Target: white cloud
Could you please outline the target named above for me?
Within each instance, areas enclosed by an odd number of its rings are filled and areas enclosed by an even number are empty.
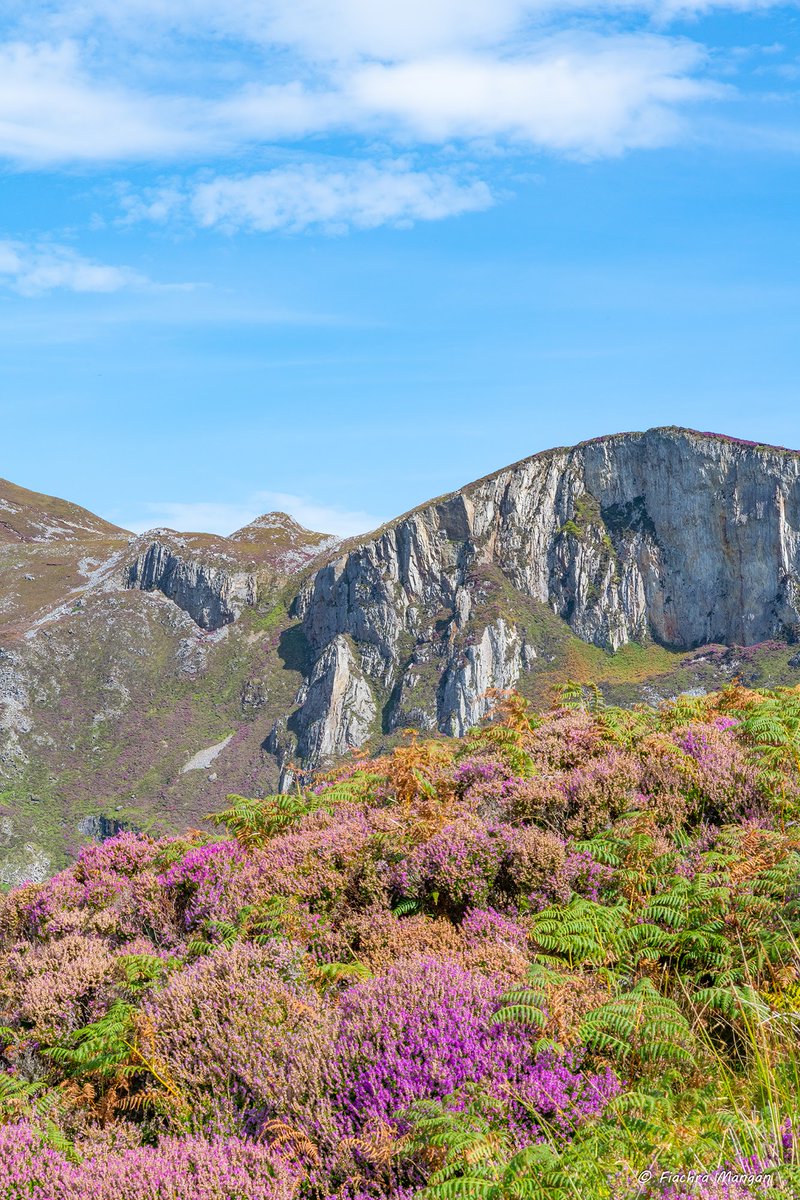
[[[680,132],[680,110],[690,102],[723,95],[722,88],[697,76],[706,58],[703,48],[690,41],[661,35],[608,35],[543,37],[516,56],[464,53],[389,62],[360,62],[331,75],[328,89],[300,85],[248,87],[219,106],[217,118],[239,137],[259,140],[336,132],[375,135],[407,143],[419,141],[438,145],[489,139],[498,143],[527,143],[531,148],[593,157],[668,142]]]
[[[123,0],[5,0],[7,19],[17,18],[19,29],[58,36],[93,33],[101,26],[107,42],[109,31],[140,45],[174,33],[197,39],[233,39],[253,45],[287,47],[316,62],[344,61],[361,58],[396,62],[434,55],[508,45],[515,39],[529,38],[531,32],[576,16],[596,20],[627,13],[647,16],[659,22],[714,10],[757,11],[777,6],[779,0],[467,0],[403,0],[403,4],[369,0],[225,0]]]
[[[399,163],[304,164],[241,177],[221,177],[195,185],[189,192],[170,186],[140,198],[128,196],[124,201],[129,219],[166,220],[186,211],[203,227],[219,226],[227,230],[298,231],[316,227],[332,233],[352,228],[373,228],[384,224],[405,225],[417,220],[433,220],[490,207],[494,200],[488,186],[481,181],[461,182],[442,172],[414,171]]]
[[[82,256],[68,247],[49,244],[30,246],[19,242],[7,240],[0,242],[0,283],[25,296],[35,296],[58,289],[81,293],[113,293],[129,287],[145,287],[149,284],[145,277],[126,267],[119,267],[98,263]]]
[[[0,157],[24,168],[107,162],[179,163],[179,170],[209,167],[205,178],[124,197],[128,219],[190,222],[208,228],[331,232],[439,219],[488,208],[495,201],[488,185],[455,166],[475,159],[475,149],[590,159],[674,143],[716,110],[702,104],[731,94],[709,78],[705,49],[687,38],[669,37],[663,23],[651,35],[619,32],[623,21],[668,18],[716,7],[765,7],[767,0],[531,0],[255,0],[8,0],[0,22],[12,40],[0,45]],[[223,162],[229,153],[275,163],[275,146],[289,144],[293,162],[301,158],[304,141],[315,149],[314,161],[234,174]],[[321,163],[316,155],[321,139],[351,139],[352,161]],[[391,160],[423,146],[412,167]]]
[[[261,513],[252,503],[243,505],[209,502],[188,503],[164,501],[160,502],[147,502],[141,505],[139,514],[131,521],[116,515],[109,519],[136,533],[142,533],[155,528],[167,528],[182,532],[204,532],[226,536],[247,524]]]
[[[181,532],[203,532],[227,536],[269,511],[285,511],[307,529],[343,537],[353,536],[377,528],[383,519],[362,511],[349,511],[338,507],[321,504],[309,498],[283,492],[261,491],[254,494],[244,503],[196,502],[147,502],[140,506],[140,513],[134,520],[125,520],[115,513],[110,519],[136,533],[142,533],[154,528],[168,528]]]
[[[439,143],[485,139],[521,141],[552,151],[596,155],[664,142],[676,133],[675,113],[688,102],[715,95],[718,91],[698,78],[705,56],[697,44],[664,36],[551,34],[541,31],[510,37],[522,16],[534,7],[519,0],[435,0],[398,7],[348,0],[233,6],[253,24],[240,34],[239,82],[207,86],[191,96],[185,75],[169,64],[171,43],[150,45],[148,19],[168,15],[157,0],[124,0],[120,14],[139,12],[140,53],[116,58],[95,35],[52,43],[15,41],[0,45],[0,156],[27,166],[69,161],[180,159],[221,154],[260,142],[292,141],[323,134],[350,134]],[[196,67],[211,53],[201,38],[225,31],[208,6],[196,0],[182,14],[194,13],[196,41],[185,40],[176,48],[176,58],[192,55]],[[253,57],[252,42],[262,35],[268,44]],[[279,53],[279,42],[291,43],[295,53]],[[331,47],[330,61],[320,62],[323,46]]]
[[[270,15],[266,29],[271,38],[303,49],[307,54],[320,58],[360,56],[399,59],[450,49],[454,46],[484,46],[507,37],[529,13],[543,10],[544,5],[530,0],[405,0],[401,3],[377,3],[373,0],[279,0],[265,6]]]
[[[244,178],[221,178],[197,186],[191,201],[193,211],[202,226],[218,225],[267,231],[281,229],[300,231],[317,225],[332,231],[349,227],[372,228],[385,224],[406,224],[416,220],[433,220],[490,207],[493,197],[484,182],[460,184],[445,174],[382,168],[371,164],[359,164],[342,170],[321,170],[311,165],[268,172]]]
[[[621,36],[612,38],[556,39],[544,44],[526,58],[502,61],[482,56],[436,58],[396,65],[373,64],[360,69],[351,80],[351,91],[359,110],[381,124],[392,123],[412,137],[430,142],[445,142],[451,139],[502,138],[554,150],[590,156],[618,153],[631,148],[661,144],[676,135],[678,105],[716,93],[719,89],[691,78],[689,73],[701,63],[702,51],[692,43],[648,36]]]
[[[228,0],[224,5],[215,0],[83,0],[79,5],[71,0],[16,0],[19,25],[25,31],[44,29],[57,36],[93,32],[100,23],[123,38],[139,42],[170,32],[197,37],[232,38],[251,43],[288,47],[316,60],[331,61],[363,56],[395,59],[467,46],[483,46],[507,38],[527,17],[563,7],[578,8],[571,0],[432,0],[403,0],[403,4],[360,0]],[[642,0],[642,7],[649,8],[648,0]]]

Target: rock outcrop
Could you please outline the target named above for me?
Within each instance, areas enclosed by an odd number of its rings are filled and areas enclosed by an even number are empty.
[[[487,694],[490,689],[509,689],[515,686],[522,670],[528,667],[532,659],[536,657],[535,650],[527,645],[517,628],[500,617],[495,623],[485,627],[478,640],[465,648],[445,670],[440,685],[440,722],[448,734],[461,736],[485,716],[490,704]]]
[[[204,561],[191,553],[185,556],[157,536],[141,548],[125,571],[125,587],[148,591],[159,591],[189,615],[201,629],[213,631],[236,620],[244,607],[255,603],[257,592],[256,574],[226,564],[218,565]]]
[[[302,589],[295,607],[316,660],[309,679],[329,674],[332,649],[351,639],[349,675],[358,670],[359,687],[338,695],[336,708],[321,716],[324,692],[311,683],[295,721],[302,731],[323,722],[325,738],[300,737],[300,749],[311,762],[369,735],[372,709],[381,710],[384,732],[409,722],[458,734],[483,713],[487,687],[510,687],[535,659],[537,648],[509,615],[488,614],[480,599],[486,572],[493,571],[523,600],[546,605],[581,639],[613,652],[632,640],[687,650],[709,642],[748,646],[772,639],[794,641],[800,632],[800,454],[732,439],[669,428],[618,435],[536,455],[410,513],[320,568]],[[411,701],[416,684],[428,673],[428,699],[423,705]]]
[[[363,743],[373,730],[377,711],[375,700],[347,638],[338,634],[325,648],[315,664],[307,686],[301,694],[302,706],[298,750],[303,761],[316,763],[338,757]]]

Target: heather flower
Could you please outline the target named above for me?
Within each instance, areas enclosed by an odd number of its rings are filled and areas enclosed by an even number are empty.
[[[563,878],[567,881],[571,891],[590,900],[598,901],[604,888],[608,886],[614,875],[613,869],[596,861],[588,851],[571,850],[565,858],[561,873]]]
[[[163,1138],[158,1146],[103,1152],[76,1164],[46,1145],[41,1133],[27,1123],[0,1126],[0,1200],[138,1200],[230,1200],[292,1200],[297,1194],[302,1172],[268,1147],[235,1139]]]
[[[567,855],[565,841],[550,831],[541,829],[536,824],[513,830],[510,835],[507,869],[508,878],[518,893],[528,896],[534,893],[542,898],[543,904],[558,897],[568,900],[570,891],[569,882],[563,874]]]
[[[788,1116],[781,1128],[781,1148],[783,1161],[788,1162],[793,1162],[796,1154],[796,1146],[792,1121]]]
[[[315,949],[315,955],[329,961],[347,961],[355,958],[376,975],[395,964],[398,960],[415,955],[457,956],[465,949],[465,941],[462,931],[449,920],[443,917],[434,919],[426,915],[418,914],[398,919],[390,910],[373,907],[346,915],[336,927],[326,927]]]
[[[487,827],[474,819],[464,818],[448,826],[425,843],[417,847],[395,867],[391,877],[391,885],[398,897],[436,895],[436,904],[443,911],[459,912],[467,905],[484,905],[495,886],[501,865],[506,857],[508,846],[503,827]]]
[[[561,1124],[565,1130],[584,1117],[599,1112],[620,1087],[611,1073],[584,1078],[569,1059],[536,1058],[531,1030],[497,1023],[493,1016],[503,983],[469,972],[454,961],[427,958],[402,962],[379,979],[352,987],[342,998],[340,1023],[331,1068],[333,1119],[342,1136],[354,1136],[371,1123],[397,1121],[402,1110],[420,1100],[444,1100],[469,1084],[479,1084],[492,1098],[512,1104],[521,1144],[537,1136],[535,1112]]]
[[[509,986],[524,979],[531,963],[526,952],[528,931],[516,920],[494,909],[472,909],[467,911],[460,925],[464,948],[459,960],[469,969],[496,979],[507,978]]]
[[[461,931],[468,944],[479,944],[483,942],[502,942],[517,951],[524,951],[527,943],[527,931],[516,921],[500,912],[493,909],[481,909],[473,908],[467,912],[461,923]]]
[[[6,1021],[22,1025],[41,1041],[47,1042],[87,1023],[104,1011],[110,1000],[116,965],[115,956],[101,938],[70,934],[58,940],[35,947],[20,943],[6,956],[2,991]]]
[[[241,943],[228,950],[222,947],[170,979],[165,987],[150,997],[143,1009],[153,1025],[157,1050],[177,1088],[191,1105],[198,1129],[209,1122],[215,1131],[227,1134],[260,1128],[265,1120],[279,1117],[304,1122],[321,1101],[320,1058],[331,1037],[331,1018],[313,991],[287,982],[281,977],[280,946]]]
[[[26,901],[16,918],[21,931],[33,937],[45,935],[52,937],[69,933],[95,933],[120,943],[136,937],[146,927],[160,944],[169,945],[175,942],[174,918],[168,899],[153,869],[164,846],[140,835],[124,833],[102,844],[85,847],[75,864],[34,889],[26,889]]]
[[[757,768],[748,759],[732,733],[732,726],[721,728],[715,723],[691,726],[676,738],[677,745],[695,763],[694,788],[704,815],[719,822],[728,821],[750,810],[757,810],[760,806],[759,778]]]
[[[635,755],[626,751],[610,750],[603,756],[576,767],[565,776],[561,785],[565,801],[565,832],[581,837],[589,837],[622,813],[630,809],[641,778],[641,766]]]
[[[507,765],[494,759],[479,757],[470,757],[461,760],[453,773],[453,780],[460,792],[466,792],[482,784],[498,780],[506,782],[513,778],[513,774]]]

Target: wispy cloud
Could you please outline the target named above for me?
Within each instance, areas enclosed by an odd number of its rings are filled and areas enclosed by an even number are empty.
[[[483,181],[461,181],[441,171],[414,171],[399,163],[344,163],[332,165],[303,164],[245,176],[220,177],[185,188],[170,186],[139,196],[125,197],[126,218],[165,221],[178,216],[189,217],[203,227],[219,226],[226,230],[286,231],[295,232],[317,227],[334,234],[352,228],[372,228],[387,224],[406,225],[419,220],[434,220],[490,207],[494,200],[489,188]]]
[[[119,513],[110,514],[109,519],[136,533],[142,533],[154,528],[168,528],[180,532],[204,532],[227,536],[269,511],[285,511],[307,529],[343,537],[353,536],[378,527],[384,519],[362,511],[352,511],[318,502],[310,497],[275,491],[260,491],[251,495],[247,500],[237,503],[207,501],[195,502],[164,501],[142,503],[132,519],[126,519]]]
[[[16,19],[18,29],[41,36],[84,35],[102,26],[106,44],[115,36],[135,43],[175,34],[199,38],[237,40],[260,46],[288,49],[313,62],[349,62],[361,58],[392,62],[446,52],[507,46],[516,39],[530,40],[531,33],[574,17],[617,18],[625,13],[652,18],[659,23],[716,10],[759,11],[777,6],[782,0],[591,0],[458,0],[406,0],[401,4],[380,4],[372,0],[227,0],[225,5],[213,0],[113,0],[5,0],[7,20]]]
[[[91,72],[82,60],[82,47],[73,41],[58,44],[11,42],[0,46],[0,156],[25,166],[74,161],[134,160],[139,158],[186,153],[199,144],[188,123],[185,103],[165,97],[158,100],[140,91],[124,89]]]
[[[177,164],[184,179],[125,199],[127,217],[226,230],[336,232],[441,219],[489,209],[498,194],[473,169],[478,154],[541,155],[593,160],[678,142],[736,89],[715,78],[723,69],[698,41],[670,34],[670,20],[714,8],[764,8],[771,0],[519,0],[407,0],[401,5],[366,0],[168,0],[9,0],[0,19],[0,158],[22,169],[109,163]],[[277,155],[292,156],[292,164],[235,174],[225,167],[225,157],[244,153],[275,163]],[[50,274],[77,291],[90,276],[60,260]],[[339,160],[319,161],[321,139],[338,139]],[[107,289],[122,285],[119,268],[106,268]],[[21,273],[14,287],[44,290]],[[202,165],[204,177],[192,179],[192,170]]]
[[[147,278],[130,268],[102,264],[85,257],[68,247],[46,243],[32,246],[15,241],[0,241],[0,284],[24,296],[32,297],[56,290],[64,290],[80,293],[112,293],[128,288],[139,288],[151,286]]]

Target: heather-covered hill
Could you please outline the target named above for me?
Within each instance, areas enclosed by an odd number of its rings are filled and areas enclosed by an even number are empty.
[[[127,545],[130,534],[81,507],[66,501],[26,490],[0,479],[0,636],[9,641],[36,627],[37,618],[59,605],[74,591],[76,600],[82,585],[86,585],[96,570],[116,559]]]
[[[381,758],[356,758],[298,793],[253,800],[232,796],[214,819],[216,830],[157,840],[128,832],[83,850],[75,864],[50,880],[13,889],[1,902],[0,996],[4,1071],[0,1079],[0,1198],[20,1200],[404,1200],[440,1197],[748,1200],[798,1194],[800,975],[800,692],[753,692],[736,683],[715,695],[626,710],[607,706],[596,689],[567,687],[552,710],[536,714],[514,693],[495,693],[490,719],[458,739],[409,737]]]
[[[292,580],[336,540],[304,529],[284,513],[267,514],[228,538],[156,530],[137,538],[70,504],[4,484],[0,494],[0,618],[0,884],[43,878],[73,858],[87,838],[127,827],[172,831],[195,823],[208,806],[207,795],[278,783],[278,769],[264,744],[272,725],[290,710],[303,677],[296,657],[281,644]]]
[[[283,791],[314,770],[328,769],[355,749],[382,754],[397,744],[407,726],[431,733],[462,734],[485,714],[489,688],[515,688],[541,710],[566,681],[597,682],[607,702],[624,705],[710,691],[738,678],[750,686],[794,685],[800,676],[800,454],[672,427],[606,437],[532,456],[398,517],[377,531],[343,542],[303,529],[284,513],[267,514],[229,537],[155,529],[135,538],[68,503],[3,485],[0,491],[0,713],[0,884],[43,878],[71,861],[88,838],[126,828],[158,835],[186,830],[228,794]]]

